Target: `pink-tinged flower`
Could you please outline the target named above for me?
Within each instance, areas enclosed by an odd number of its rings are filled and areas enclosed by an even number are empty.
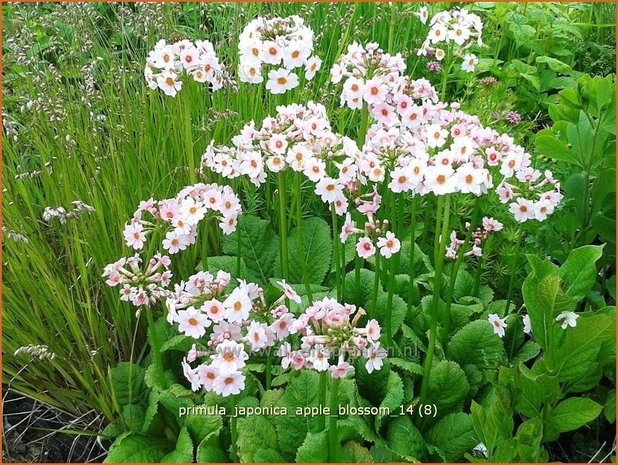
[[[376,119],[377,122],[385,126],[390,126],[395,120],[395,113],[392,107],[386,103],[382,103],[374,106],[371,109],[372,116]]]
[[[271,325],[271,329],[275,334],[278,340],[282,340],[290,334],[291,328],[294,322],[294,316],[290,313],[285,313],[280,317]]]
[[[380,249],[380,254],[386,258],[389,258],[400,250],[401,246],[400,242],[395,236],[393,232],[389,231],[382,237],[378,238],[377,244]]]
[[[501,338],[505,336],[505,329],[507,325],[504,320],[505,319],[500,318],[497,314],[488,314],[488,320],[492,327],[495,334]]]
[[[377,320],[373,319],[368,321],[365,328],[366,330],[366,336],[369,341],[374,342],[379,341],[381,334],[381,329],[379,324]]]
[[[210,319],[214,322],[219,322],[223,320],[225,314],[225,310],[222,303],[214,299],[206,301],[202,304],[201,310],[207,314]]]
[[[346,377],[350,373],[354,373],[354,367],[347,362],[340,362],[338,365],[329,367],[329,370],[332,377],[342,379]]]
[[[382,79],[378,78],[373,78],[365,83],[363,94],[363,97],[366,102],[371,105],[377,105],[385,101],[388,90]]]
[[[178,234],[175,230],[171,230],[166,233],[166,236],[162,243],[163,248],[171,254],[175,254],[182,250],[185,250],[188,244],[186,240],[186,236]]]
[[[277,285],[283,290],[285,297],[299,304],[301,303],[301,298],[288,283],[287,284],[285,280],[279,280],[281,281],[277,281]]]
[[[330,354],[327,348],[326,348],[321,345],[317,345],[311,350],[311,354],[308,358],[308,361],[316,371],[320,372],[328,370],[330,366],[329,359]]]
[[[509,211],[513,214],[516,221],[520,222],[524,222],[535,217],[535,211],[534,204],[530,201],[519,196],[516,201],[510,204]]]
[[[131,247],[136,250],[142,249],[146,240],[146,236],[143,230],[142,224],[138,222],[133,222],[126,225],[123,232],[127,246]]]
[[[241,322],[249,317],[249,313],[252,307],[252,303],[246,292],[239,287],[236,287],[223,303],[226,318],[230,323]]]
[[[286,151],[288,146],[288,142],[286,137],[281,134],[273,134],[271,138],[268,141],[267,145],[269,150],[274,153],[279,155],[283,155]]]
[[[292,356],[291,345],[287,342],[283,342],[277,352],[277,356],[281,358],[281,364],[283,369],[287,370],[292,362]]]
[[[179,311],[177,319],[179,324],[179,331],[187,336],[197,339],[201,338],[206,332],[206,328],[210,326],[211,322],[206,315],[192,307],[187,308],[189,309]]]
[[[251,346],[252,351],[256,351],[262,348],[266,347],[268,339],[266,335],[266,331],[264,326],[256,321],[252,321],[248,329],[247,335],[246,339]]]
[[[291,362],[294,368],[294,369],[298,370],[302,369],[306,362],[306,360],[302,353],[301,353],[297,351],[291,354]]]
[[[503,228],[503,224],[496,220],[492,218],[488,217],[483,217],[482,222],[484,230],[489,233],[494,232],[498,232],[502,230]]]
[[[213,386],[214,382],[218,375],[218,370],[214,367],[204,364],[197,367],[197,373],[201,383],[205,390],[209,392],[213,390]]]
[[[356,227],[352,220],[350,213],[346,213],[346,217],[339,236],[342,243],[346,243],[351,234],[362,232],[362,231]]]
[[[244,351],[244,345],[230,340],[226,340],[217,346],[215,355],[210,355],[213,360],[212,365],[218,369],[221,374],[226,374],[233,373],[245,367],[245,362],[248,358],[248,354]]]
[[[527,314],[522,316],[523,330],[525,334],[530,334],[532,327],[531,329],[531,325],[530,316]]]
[[[561,323],[561,329],[567,329],[567,327],[576,327],[579,316],[575,313],[571,311],[563,311],[554,319],[559,323]]]
[[[231,395],[238,395],[245,387],[245,377],[242,373],[236,372],[225,374],[219,374],[215,379],[212,386],[213,390],[215,393],[224,397]]]
[[[234,232],[236,229],[238,221],[236,216],[228,216],[226,217],[224,216],[219,223],[219,227],[220,227],[223,233],[223,234],[228,235]]]
[[[186,358],[189,363],[190,361],[190,363],[195,361],[199,355],[199,351],[197,349],[196,343],[195,345],[194,343],[188,353]]]
[[[329,177],[325,177],[316,184],[315,193],[320,196],[323,202],[333,203],[341,194],[343,190],[343,186],[336,180]]]
[[[367,360],[365,366],[368,373],[371,373],[375,370],[380,370],[383,364],[383,359],[386,358],[387,354],[385,349],[380,347],[378,342],[378,344],[372,344],[368,349],[366,355]]]
[[[366,237],[361,237],[357,243],[356,248],[357,253],[360,258],[367,259],[375,254],[375,248],[373,244],[370,239]]]

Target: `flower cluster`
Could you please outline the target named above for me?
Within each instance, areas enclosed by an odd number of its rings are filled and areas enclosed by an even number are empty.
[[[152,199],[141,201],[130,222],[125,225],[124,236],[127,246],[140,251],[144,246],[148,234],[158,227],[162,227],[165,234],[165,238],[162,243],[163,248],[170,254],[174,254],[195,243],[199,221],[213,217],[219,221],[219,226],[224,234],[230,234],[236,229],[237,218],[241,210],[240,200],[229,186],[220,186],[216,184],[207,184],[200,183],[183,188],[175,198],[156,201]],[[144,215],[150,215],[154,221],[147,221]]]
[[[149,52],[144,71],[144,76],[149,86],[152,90],[159,88],[168,96],[175,97],[182,87],[181,74],[189,74],[197,82],[210,84],[212,92],[222,88],[227,77],[224,69],[220,63],[211,42],[198,40],[194,43],[185,39],[168,45],[165,40],[158,41],[153,50]]]
[[[304,24],[303,19],[297,16],[291,16],[286,18],[273,18],[269,19],[261,17],[253,19],[244,29],[239,38],[239,79],[243,82],[257,84],[263,82],[263,67],[267,65],[275,67],[268,72],[267,90],[274,94],[283,94],[299,85],[299,76],[294,72],[297,68],[304,67],[305,80],[311,80],[322,65],[319,57],[312,55],[314,46],[313,41],[314,35],[312,30]]]
[[[464,256],[482,257],[482,250],[481,245],[492,233],[501,231],[503,228],[503,224],[493,218],[483,217],[482,222],[482,230],[479,226],[472,234],[471,241],[472,246],[470,250],[464,253]],[[459,249],[464,245],[466,241],[458,238],[456,231],[452,231],[450,238],[451,242],[446,251],[446,257],[453,260],[457,258]],[[471,227],[470,223],[466,223],[467,230]]]
[[[120,300],[128,301],[138,308],[151,305],[167,297],[169,293],[168,287],[172,277],[170,269],[171,261],[169,257],[157,254],[147,262],[146,268],[142,270],[142,258],[137,254],[131,257],[124,257],[113,263],[106,265],[102,276],[106,279],[106,284],[112,287],[121,286],[120,293]]]
[[[405,70],[406,66],[401,54],[391,55],[380,49],[378,43],[369,43],[364,47],[356,42],[349,45],[346,54],[341,55],[331,69],[331,80],[334,84],[343,81],[343,90],[340,98],[341,106],[346,106],[352,109],[361,109],[364,102],[371,107],[378,107],[386,102],[389,94]]]
[[[282,358],[282,368],[287,369],[291,366],[297,370],[304,368],[312,369],[318,371],[329,371],[333,378],[343,378],[354,371],[354,367],[347,360],[361,357],[366,359],[365,367],[369,373],[381,369],[387,351],[380,347],[380,326],[376,320],[369,320],[365,327],[357,327],[360,319],[365,315],[364,309],[347,304],[340,304],[335,299],[325,298],[310,305],[292,326],[292,333],[300,333],[302,342],[299,349],[293,350],[292,345],[286,342],[282,344],[279,350],[279,354]]]
[[[200,272],[192,276],[188,280],[177,285],[173,296],[167,300],[168,315],[167,319],[170,324],[178,324],[178,330],[185,335],[197,341],[182,363],[185,376],[190,382],[193,390],[203,389],[208,392],[212,391],[221,396],[236,395],[245,388],[245,377],[243,370],[250,353],[273,347],[278,342],[289,336],[296,321],[293,315],[283,303],[286,297],[299,302],[300,298],[284,280],[278,283],[284,289],[284,294],[270,306],[265,303],[263,290],[255,284],[239,280],[238,285],[231,292],[225,293],[230,281],[230,275],[220,270],[216,276],[206,272]],[[195,367],[189,365],[199,359],[208,360]]]
[[[483,22],[477,14],[469,13],[466,9],[454,9],[449,11],[442,11],[433,16],[430,21],[430,27],[427,37],[417,52],[418,56],[431,56],[440,63],[447,55],[457,56],[462,58],[461,68],[466,72],[473,72],[479,61],[475,54],[465,53],[472,45],[483,46],[482,37]],[[423,10],[419,16],[424,25],[427,20],[427,10]]]

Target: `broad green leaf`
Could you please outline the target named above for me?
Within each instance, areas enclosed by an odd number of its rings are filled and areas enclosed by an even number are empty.
[[[384,321],[387,317],[391,317],[391,325],[392,335],[394,336],[401,326],[405,317],[407,310],[407,304],[401,297],[396,294],[392,296],[392,301],[390,307],[388,304],[388,296],[386,292],[381,292],[376,302],[377,310],[371,315],[374,317],[382,324],[382,332],[385,333]]]
[[[276,450],[272,449],[260,449],[254,453],[254,463],[282,463],[286,460]]]
[[[197,415],[189,415],[185,417],[185,425],[190,433],[196,444],[200,443],[208,436],[212,433],[217,432],[221,429],[223,425],[221,416],[215,415],[203,415],[199,414]]]
[[[219,431],[217,431],[206,436],[199,445],[197,449],[197,454],[196,461],[199,463],[226,463],[230,462],[220,443]]]
[[[331,231],[329,225],[321,218],[314,217],[302,220],[302,235],[305,255],[304,260],[306,267],[307,278],[311,284],[321,284],[330,268],[332,253],[332,246]],[[289,275],[289,282],[296,283],[300,283],[304,282],[302,273],[301,262],[302,259],[301,254],[300,237],[298,229],[294,228],[291,233],[288,241]]]
[[[428,395],[429,403],[437,404],[438,415],[443,416],[452,411],[462,404],[469,392],[470,388],[465,374],[458,364],[452,361],[443,360],[433,365],[431,369],[428,384]]]
[[[373,463],[373,458],[369,450],[365,447],[355,441],[351,441],[344,444],[344,449],[349,457],[351,462],[358,463]]]
[[[386,393],[380,404],[380,408],[388,409],[391,412],[396,412],[399,407],[402,403],[404,399],[404,390],[403,383],[399,375],[392,371],[389,373],[388,382],[386,388]],[[384,420],[389,417],[385,415],[378,415],[376,418],[376,431],[380,430],[384,423]]]
[[[551,426],[555,428],[559,433],[575,430],[595,419],[601,413],[602,407],[598,404],[590,399],[582,397],[573,397],[563,401],[552,410],[549,420]]]
[[[112,387],[116,401],[120,406],[131,404],[136,404],[145,399],[146,393],[146,387],[144,383],[144,377],[145,371],[141,366],[128,362],[121,362],[115,368],[111,369],[111,381]]]
[[[429,431],[427,435],[427,441],[438,448],[443,452],[443,457],[446,462],[460,462],[463,457],[464,453],[469,451],[478,443],[478,439],[475,435],[471,416],[461,412],[449,414],[436,423]]]
[[[323,431],[318,433],[308,433],[303,443],[298,449],[296,460],[297,463],[323,463],[329,461],[329,449],[327,431]]]
[[[264,416],[251,415],[237,420],[237,452],[242,462],[254,462],[254,454],[261,449],[277,449],[277,433],[272,423]]]
[[[478,320],[470,323],[463,328],[453,336],[447,348],[447,352],[448,358],[458,362],[460,365],[473,364],[483,369],[496,368],[505,358],[505,352],[503,344],[501,340],[493,331],[491,325],[485,320]]]
[[[186,428],[182,428],[179,434],[176,446],[174,450],[164,456],[161,460],[162,463],[191,463],[194,461],[193,444],[190,434]]]
[[[273,274],[274,267],[277,254],[278,240],[277,236],[272,229],[269,222],[255,216],[247,215],[240,215],[237,228],[235,232],[229,235],[223,237],[222,242],[223,252],[229,255],[236,255],[238,252],[238,235],[240,235],[240,252],[248,270],[264,284],[268,282],[268,280]]]
[[[107,463],[153,463],[160,462],[163,457],[173,449],[173,445],[160,437],[147,435],[139,433],[129,433],[116,440],[110,449],[105,461]]]
[[[391,366],[401,369],[411,375],[421,375],[423,371],[422,366],[418,363],[411,361],[399,358],[389,358],[389,362]]]
[[[345,285],[343,297],[343,300],[348,303],[352,303],[367,308],[368,304],[372,302],[373,294],[374,278],[375,274],[373,271],[366,269],[361,269],[359,275],[359,284],[357,287],[355,270],[348,272],[345,278]]]
[[[546,56],[538,56],[536,59],[536,63],[542,63],[547,64],[550,69],[558,73],[565,74],[570,73],[571,67],[565,63],[557,59]]]
[[[577,300],[583,299],[595,283],[597,278],[596,263],[602,254],[603,246],[598,246],[588,245],[572,250],[564,264],[559,268],[559,275],[564,282],[563,288],[565,293],[569,296]]]
[[[561,161],[579,166],[580,162],[576,154],[564,143],[554,136],[551,130],[547,129],[538,133],[535,138],[535,144],[539,153],[556,161]]]
[[[613,388],[608,395],[604,407],[604,413],[606,418],[609,423],[615,423],[616,417],[616,392]]]
[[[413,423],[410,416],[404,415],[395,418],[389,422],[386,435],[387,440],[392,450],[409,461],[420,461],[424,454],[425,450],[425,441],[417,428]]]

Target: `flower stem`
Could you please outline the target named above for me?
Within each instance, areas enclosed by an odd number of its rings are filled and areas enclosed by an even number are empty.
[[[147,309],[142,311],[146,313],[148,325],[148,338],[151,348],[151,352],[157,379],[162,387],[167,387],[165,380],[163,359],[162,354],[160,349],[161,345],[156,331],[154,318],[151,309]]]
[[[189,173],[189,180],[192,185],[196,183],[196,175],[193,145],[192,129],[191,116],[189,102],[179,99],[184,111],[183,117],[184,127],[184,142],[185,146],[184,150],[186,155]]]
[[[231,439],[230,454],[230,458],[232,462],[238,462],[237,447],[237,417],[234,415],[230,417],[230,429]],[[235,409],[236,401],[236,395],[232,403],[232,411],[236,410]]]
[[[373,315],[376,316],[377,314],[377,302],[380,280],[380,255],[379,251],[376,251],[375,256],[375,266],[374,283],[373,290],[372,309]]]
[[[519,259],[520,252],[522,239],[521,234],[521,230],[519,227],[516,233],[517,237],[514,252],[515,257],[514,258],[512,265],[510,276],[506,303],[504,311],[504,316],[508,314],[509,309],[513,296],[515,280],[518,271]]]
[[[338,301],[341,301],[341,284],[339,250],[339,243],[336,239],[337,234],[336,233],[338,227],[337,224],[338,220],[337,215],[334,204],[331,204],[331,215],[333,235],[333,239],[332,243],[333,249],[333,262],[335,269],[335,273],[336,277],[335,280],[337,296]]]
[[[333,378],[331,385],[330,411],[329,422],[329,462],[336,462],[337,458],[338,443],[339,441],[337,428],[338,408],[338,394],[340,382],[340,378]]]
[[[320,411],[323,411],[326,405],[326,394],[327,376],[329,372],[325,371],[320,372],[319,384],[319,388],[318,399]],[[323,413],[319,418],[319,428],[322,432],[326,427],[326,417]]]
[[[269,390],[271,388],[272,376],[272,354],[270,349],[269,347],[266,360],[265,375],[265,382],[266,390]]]
[[[414,293],[413,291],[414,287],[414,263],[416,243],[416,226],[417,216],[416,212],[417,206],[417,198],[418,197],[414,196],[411,203],[411,213],[410,226],[411,230],[410,235],[409,268],[409,287],[410,291],[408,301],[408,313],[412,309]]]
[[[313,301],[311,286],[309,282],[307,269],[306,254],[302,225],[302,202],[301,179],[301,173],[296,173],[295,181],[296,209],[296,224],[299,242],[300,260],[301,272],[309,303]]]
[[[428,385],[428,381],[431,369],[433,356],[435,349],[438,315],[440,307],[440,297],[442,282],[442,272],[444,261],[444,247],[445,239],[448,233],[450,209],[450,195],[438,196],[438,210],[441,214],[436,219],[436,226],[440,221],[440,216],[443,216],[442,220],[441,235],[439,229],[436,231],[434,248],[435,260],[435,275],[433,289],[433,296],[432,309],[430,317],[430,330],[428,348],[423,368],[423,374],[420,397],[422,402],[426,400]]]
[[[285,170],[283,170],[278,173],[279,209],[279,226],[281,249],[280,253],[281,257],[281,269],[283,277],[286,281],[289,279],[288,264],[287,230],[287,223],[286,208],[287,204],[285,178]]]

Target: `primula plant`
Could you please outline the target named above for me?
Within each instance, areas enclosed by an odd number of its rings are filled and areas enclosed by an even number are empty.
[[[7,81],[14,86],[25,68],[42,89],[77,79],[89,99],[48,92],[56,106],[32,99],[32,89],[9,88],[4,128],[8,186],[8,219],[3,229],[7,258],[6,374],[18,390],[76,416],[87,408],[99,415],[95,436],[107,462],[528,462],[608,460],[615,431],[615,77],[587,76],[578,58],[554,49],[551,38],[539,49],[544,33],[525,5],[317,4],[196,4],[96,5],[96,17],[130,21],[97,45],[128,62],[85,67],[89,79],[81,82],[62,67],[80,55],[73,52],[56,56],[48,79],[23,51],[25,38],[9,40]],[[604,12],[595,5],[580,5],[577,15],[563,5],[547,11],[567,30],[582,28]],[[529,95],[522,98],[508,70],[517,70],[537,95],[540,108],[532,114]],[[47,266],[57,274],[41,274],[40,293],[18,277],[39,273]],[[39,391],[33,369],[65,385]],[[55,118],[33,124],[26,117],[32,108]],[[57,110],[77,102],[85,103],[81,113]],[[111,57],[95,48],[96,64]],[[10,5],[9,24],[22,10]],[[30,318],[15,319],[12,306]],[[530,27],[536,39],[523,44]]]

